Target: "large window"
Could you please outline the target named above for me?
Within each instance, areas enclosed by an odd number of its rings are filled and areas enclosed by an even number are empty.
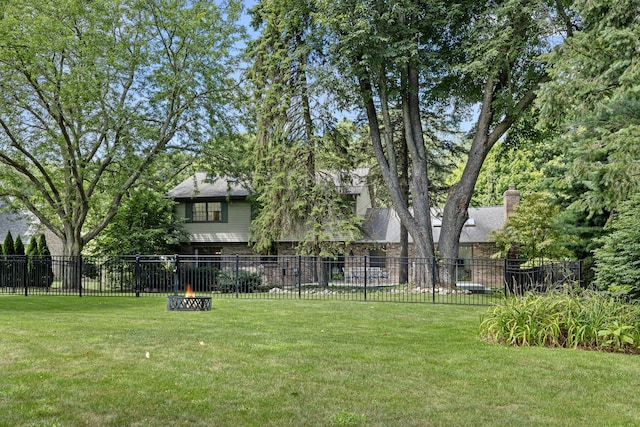
[[[195,222],[227,222],[227,205],[223,202],[198,202],[187,205],[187,214],[190,221]]]
[[[470,246],[465,246],[461,245],[459,248],[459,257],[456,261],[456,280],[459,282],[468,282],[473,280],[473,248]]]

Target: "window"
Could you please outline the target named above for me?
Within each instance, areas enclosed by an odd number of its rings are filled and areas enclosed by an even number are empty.
[[[379,248],[377,249],[373,249],[369,251],[370,259],[370,263],[369,263],[371,267],[386,268],[386,250],[383,248]]]
[[[194,222],[227,222],[227,204],[223,202],[198,202],[196,203],[188,204],[186,212],[189,221]]]
[[[456,280],[460,282],[467,282],[472,281],[473,271],[473,248],[470,246],[459,246],[459,257],[456,261]]]

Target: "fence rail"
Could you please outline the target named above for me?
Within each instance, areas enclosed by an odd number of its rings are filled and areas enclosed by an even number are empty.
[[[355,256],[332,258],[301,256],[205,256],[183,255],[155,256],[98,257],[12,256],[0,257],[0,294],[103,296],[164,296],[184,293],[188,286],[197,294],[225,298],[316,299],[337,299],[365,301],[421,302],[484,305],[508,295],[532,291],[542,292],[554,287],[579,284],[580,264],[574,261],[553,262],[487,259],[462,259],[448,260]]]

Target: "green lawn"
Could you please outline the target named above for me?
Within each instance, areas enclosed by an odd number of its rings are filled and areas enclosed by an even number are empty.
[[[640,360],[637,356],[546,348],[507,348],[481,342],[477,334],[480,315],[487,307],[333,301],[264,300],[213,300],[212,312],[167,312],[165,298],[40,297],[2,296],[0,302],[0,426],[323,426],[346,425],[379,426],[451,426],[524,425],[589,426],[640,425]]]

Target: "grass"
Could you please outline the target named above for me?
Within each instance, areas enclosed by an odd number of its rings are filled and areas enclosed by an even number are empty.
[[[479,320],[486,307],[327,301],[271,300],[213,300],[212,312],[166,312],[164,298],[31,297],[0,296],[0,426],[360,426],[523,426],[530,425],[561,426],[640,425],[639,405],[640,365],[637,356],[572,350],[528,347],[505,347],[482,342],[478,337]]]

